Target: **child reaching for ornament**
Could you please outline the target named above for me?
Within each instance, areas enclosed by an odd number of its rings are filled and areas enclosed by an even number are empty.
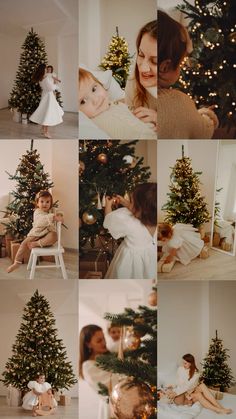
[[[204,242],[201,238],[200,233],[190,224],[185,224],[179,223],[172,227],[169,223],[161,223],[158,227],[158,238],[163,244],[163,251],[164,255],[159,262],[159,267],[161,272],[165,271],[164,266],[171,263],[173,266],[175,261],[179,261],[184,265],[188,265],[193,259],[200,255],[204,247]]]
[[[105,277],[107,279],[152,279],[156,278],[157,272],[157,233],[156,229],[157,225],[157,183],[144,183],[136,186],[130,197],[130,201],[119,195],[116,196],[117,203],[125,207],[113,210],[114,197],[106,197],[104,226],[110,233],[114,239],[124,238],[116,252],[109,267]]]
[[[50,192],[46,190],[47,191],[40,191],[36,196],[35,204],[36,208],[34,212],[32,229],[30,231],[27,236],[20,245],[15,257],[14,263],[8,267],[7,272],[10,273],[19,268],[23,261],[25,255],[28,250],[37,247],[45,247],[53,245],[57,240],[57,234],[56,229],[55,222],[63,222],[63,218],[62,213],[54,214],[50,212],[53,206],[53,200],[52,196]]]
[[[92,119],[95,124],[109,135],[110,139],[156,139],[157,137],[155,124],[145,123],[136,117],[129,109],[127,105],[121,102],[112,102],[109,100],[108,93],[101,83],[88,71],[81,68],[79,70],[79,110],[83,112],[88,118]]]
[[[194,102],[190,96],[172,87],[178,80],[180,76],[180,69],[184,59],[192,50],[192,44],[186,28],[178,22],[173,19],[164,12],[160,10],[158,12],[158,94],[157,105],[158,139],[208,139],[212,138],[214,131],[218,126],[218,119],[215,113],[213,112],[214,106],[206,107],[197,110]]]
[[[33,412],[33,416],[45,416],[49,415],[54,414],[57,403],[52,393],[51,385],[45,381],[45,375],[41,373],[36,376],[35,380],[28,383],[29,392],[27,392],[23,398],[23,403],[22,407],[26,410],[30,410]]]

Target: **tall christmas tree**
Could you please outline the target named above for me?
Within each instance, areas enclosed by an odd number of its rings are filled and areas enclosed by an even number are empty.
[[[38,289],[26,305],[24,309],[23,318],[13,349],[13,355],[8,359],[3,374],[2,382],[6,385],[11,385],[20,390],[26,391],[28,382],[34,380],[36,375],[39,373],[45,374],[47,380],[55,390],[67,389],[76,383],[75,376],[73,372],[72,365],[67,359],[66,349],[63,344],[61,339],[57,338],[57,330],[55,327],[55,320],[52,312],[51,312],[49,303],[44,296],[39,294]]]
[[[220,124],[222,126],[232,127],[236,128],[236,87],[235,83],[236,73],[236,13],[235,0],[196,0],[192,6],[188,1],[183,0],[183,4],[179,5],[178,9],[182,11],[190,20],[188,26],[193,43],[193,51],[190,57],[183,69],[182,76],[180,80],[183,90],[189,93],[194,99],[198,106],[203,106],[216,105],[215,110],[219,118]]]
[[[16,108],[17,110],[30,116],[38,106],[41,98],[41,89],[38,83],[32,82],[32,77],[39,64],[47,64],[47,55],[45,51],[45,47],[43,42],[38,35],[32,28],[29,32],[22,46],[22,51],[20,58],[20,63],[17,71],[16,78],[12,91],[10,95],[9,104],[9,108]],[[60,93],[57,93],[57,99],[59,104],[62,105]]]
[[[172,169],[170,177],[169,193],[167,193],[168,199],[167,203],[163,205],[162,210],[167,213],[165,220],[166,221],[173,225],[177,223],[191,224],[197,228],[211,219],[207,207],[207,205],[200,191],[200,181],[199,177],[203,172],[194,172],[191,163],[191,159],[185,156],[182,148],[182,158],[177,160],[175,165]]]
[[[109,397],[112,409],[117,417],[125,417],[129,419],[135,418],[140,419],[156,419],[157,415],[156,405],[157,403],[157,310],[144,306],[139,306],[137,311],[126,307],[124,313],[116,315],[108,313],[104,317],[112,323],[112,324],[122,328],[123,332],[121,344],[121,348],[118,355],[114,354],[100,356],[96,359],[99,367],[112,373],[121,374],[121,381],[109,392],[104,385],[100,385],[101,389],[100,393]]]
[[[96,237],[106,234],[103,227],[105,200],[105,196],[111,196],[118,194],[123,196],[134,189],[135,185],[145,182],[149,179],[150,175],[149,167],[143,167],[143,158],[137,158],[135,155],[135,145],[139,140],[122,143],[118,140],[109,141],[103,140],[88,140],[84,141],[80,141],[80,161],[79,165],[80,175],[80,224],[80,250],[88,240],[93,248]],[[112,236],[106,235],[106,239]]]
[[[227,365],[227,361],[229,358],[228,351],[230,350],[224,348],[222,340],[218,338],[217,330],[216,332],[216,337],[212,338],[208,353],[204,359],[202,363],[203,369],[201,377],[206,385],[210,387],[220,387],[220,391],[224,391],[228,388],[234,384],[232,372],[231,368]]]
[[[128,50],[128,44],[124,37],[119,36],[118,27],[116,27],[116,35],[112,36],[112,38],[110,42],[108,51],[103,58],[101,63],[99,67],[104,70],[108,70],[108,69],[112,70],[113,76],[123,89],[125,87],[127,79],[129,75],[129,71],[131,63],[132,56]]]
[[[32,227],[33,216],[33,212],[35,208],[35,203],[34,205],[36,194],[41,190],[47,190],[53,187],[53,183],[49,179],[49,174],[44,172],[44,167],[40,161],[40,156],[35,148],[33,150],[33,140],[31,140],[31,147],[22,157],[14,175],[10,175],[7,171],[10,180],[16,181],[16,190],[11,192],[11,194],[14,198],[7,208],[7,212],[10,216],[11,221],[7,225],[7,231],[14,237],[18,239],[23,239],[28,233]],[[55,202],[54,206],[58,204]]]

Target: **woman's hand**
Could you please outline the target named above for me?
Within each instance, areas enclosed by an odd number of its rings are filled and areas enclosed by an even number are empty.
[[[168,397],[168,398],[173,399],[176,397],[176,393],[172,390],[168,390],[167,389],[166,394]]]
[[[157,124],[157,113],[155,110],[143,107],[137,107],[133,112],[134,115],[145,123],[151,122],[152,123],[155,125],[156,128]]]

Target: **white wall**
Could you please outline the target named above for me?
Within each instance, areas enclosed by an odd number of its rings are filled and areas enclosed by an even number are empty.
[[[135,155],[140,158],[142,157],[144,158],[143,165],[146,166],[150,166],[151,176],[149,180],[150,181],[157,182],[157,141],[153,140],[145,141],[147,140],[139,140],[137,144],[135,146]],[[126,143],[127,141],[122,139],[121,143]]]
[[[163,140],[158,140],[158,177],[159,181],[158,186],[158,217],[159,221],[163,221],[164,215],[161,209],[166,202],[168,198],[166,194],[169,192],[170,176],[173,167],[177,159],[181,158],[182,154],[182,144],[184,144],[184,154],[192,159],[192,166],[194,171],[201,171],[200,182],[201,180],[200,188],[202,195],[205,196],[210,214],[212,215],[214,198],[216,166],[217,150],[217,141],[207,140],[204,141],[198,140],[191,141],[187,140],[182,141],[178,140],[169,141]],[[210,229],[210,223],[208,223],[208,229]]]
[[[60,208],[64,213],[65,223],[69,230],[62,228],[62,238],[64,246],[69,248],[78,249],[78,216],[77,212],[78,204],[78,140],[52,140],[52,176],[55,186],[54,193],[60,204]]]
[[[15,342],[16,337],[22,320],[23,308],[37,289],[48,300],[56,321],[56,327],[58,330],[58,338],[62,339],[67,351],[68,360],[72,362],[74,372],[77,378],[78,371],[77,367],[78,363],[78,353],[77,349],[78,341],[78,327],[77,282],[72,280],[68,281],[58,281],[56,287],[54,281],[49,282],[42,280],[38,281],[37,286],[32,282],[28,281],[14,280],[10,283],[6,281],[2,281],[0,299],[0,328],[2,336],[4,336],[4,345],[0,345],[0,369],[1,373],[4,371],[7,360],[12,354],[12,346]],[[67,392],[73,397],[77,397],[78,391],[77,384]],[[0,381],[0,395],[7,395],[7,389]]]
[[[116,34],[116,26],[119,26],[119,35],[125,37],[129,45],[129,50],[132,55],[136,52],[135,43],[138,32],[142,26],[151,20],[156,19],[156,14],[157,4],[156,0],[124,0],[80,0],[79,5],[79,14],[80,18],[79,23],[80,29],[79,62],[85,64],[94,70],[100,63],[103,56],[107,51],[108,45],[112,36]]]
[[[62,238],[64,247],[78,249],[78,224],[77,219],[78,195],[78,178],[77,173],[78,151],[78,140],[54,140],[50,141],[34,140],[34,146],[38,151],[40,155],[40,161],[44,166],[44,170],[50,174],[50,180],[54,181],[53,195],[54,199],[59,201],[60,209],[64,211],[65,217],[65,223],[69,229],[62,229]],[[5,171],[14,175],[17,167],[22,156],[26,151],[30,149],[30,140],[0,140],[0,204],[4,202],[6,197],[11,191],[15,190],[15,182],[9,179]],[[0,207],[0,211],[5,209]]]

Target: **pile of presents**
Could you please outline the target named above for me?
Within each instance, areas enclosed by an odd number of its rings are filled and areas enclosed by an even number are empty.
[[[90,250],[86,252],[85,252],[80,256],[79,265],[79,279],[103,279],[108,268],[109,260],[109,258],[107,252],[100,250]]]

